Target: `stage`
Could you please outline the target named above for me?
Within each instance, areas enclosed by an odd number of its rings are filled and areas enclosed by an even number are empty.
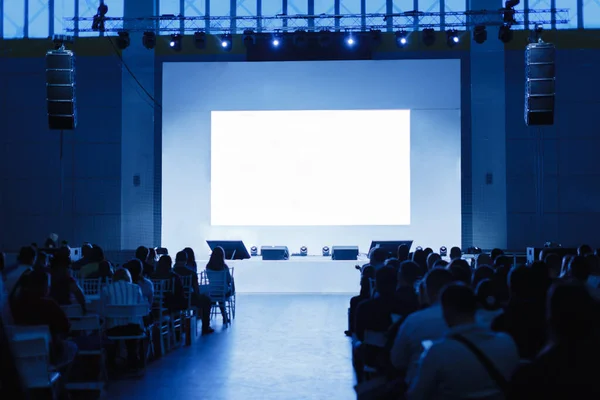
[[[314,256],[293,257],[289,260],[273,261],[263,261],[260,257],[244,260],[227,261],[228,266],[234,267],[234,276],[237,293],[290,293],[297,294],[302,293],[306,294],[313,293],[317,294],[340,293],[355,294],[359,293],[360,272],[354,268],[356,264],[363,265],[367,260],[333,261],[330,257]],[[206,262],[198,262],[199,271]]]

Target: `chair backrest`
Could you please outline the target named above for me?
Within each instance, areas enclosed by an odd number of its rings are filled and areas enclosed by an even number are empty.
[[[102,286],[102,279],[100,278],[86,278],[88,279],[83,279],[80,281],[83,291],[85,295],[98,295],[100,294],[100,290]]]
[[[51,343],[51,337],[48,325],[33,325],[29,326],[19,325],[7,325],[6,329],[8,336],[11,341],[21,341],[37,339],[43,338],[46,344],[47,351],[49,351],[50,341]]]
[[[104,309],[104,314],[106,318],[130,318],[143,317],[149,314],[148,303],[143,303],[132,305],[106,305]]]
[[[363,344],[369,345],[381,348],[385,348],[387,341],[386,332],[380,332],[368,330],[365,330]]]
[[[88,315],[84,316],[76,317],[70,319],[71,327],[71,331],[99,331],[101,327],[99,315]]]
[[[191,308],[191,295],[193,292],[193,279],[196,278],[197,280],[197,275],[189,275],[187,276],[181,276],[181,277],[184,293],[188,301],[188,309]]]
[[[213,299],[225,299],[226,295],[229,290],[229,286],[227,280],[227,270],[219,271],[206,270],[205,272],[208,282],[208,295]]]
[[[22,379],[26,387],[33,388],[48,387],[51,383],[51,373],[49,370],[49,349],[47,343],[43,337],[34,338],[19,340],[11,340],[10,344],[16,361],[17,368]]]
[[[70,305],[66,305],[60,307],[65,313],[68,318],[80,317],[84,314],[83,313],[81,306],[78,304],[74,304]]]
[[[174,289],[173,286],[173,279],[151,279],[153,286],[154,290],[153,307],[165,308],[165,301],[168,294],[172,293]]]

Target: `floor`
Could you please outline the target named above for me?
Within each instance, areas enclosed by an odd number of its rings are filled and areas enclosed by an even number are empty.
[[[144,377],[137,381],[119,381],[110,383],[107,394],[109,399],[151,398],[160,399],[178,398],[212,400],[262,399],[293,400],[311,399],[320,400],[347,400],[355,398],[350,343],[343,333],[347,323],[347,308],[350,295],[245,294],[237,297],[236,319],[230,327],[222,328],[220,319],[213,320],[214,334],[200,338],[193,346],[176,349],[162,359],[150,364]]]

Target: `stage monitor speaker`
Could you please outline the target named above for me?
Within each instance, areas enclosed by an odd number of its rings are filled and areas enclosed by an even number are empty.
[[[217,247],[223,248],[226,260],[240,260],[247,259],[251,258],[242,240],[208,240],[206,241],[212,252]]]
[[[332,260],[357,260],[359,252],[359,246],[333,246],[331,254]]]
[[[47,108],[49,128],[55,130],[72,130],[76,128],[77,122],[76,97],[75,94],[75,57],[72,51],[61,49],[46,52],[46,86]]]
[[[289,260],[289,251],[287,246],[262,246],[261,249],[262,260]]]
[[[549,125],[553,125],[554,121],[555,89],[555,45],[548,43],[530,43],[527,47],[525,53],[526,66],[525,77],[525,122],[528,126]]]

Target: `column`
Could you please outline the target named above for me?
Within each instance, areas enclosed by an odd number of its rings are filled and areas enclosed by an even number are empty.
[[[121,168],[121,250],[134,249],[141,245],[149,246],[158,244],[155,240],[155,196],[161,196],[155,192],[155,141],[154,116],[155,110],[150,99],[146,96],[130,73],[123,66],[122,73],[122,115]],[[148,50],[142,44],[142,32],[130,32],[131,45],[122,52],[123,60],[149,95],[154,96],[154,50]],[[124,9],[124,18],[155,15],[155,2],[151,1],[125,0]],[[125,31],[130,27],[124,26]]]
[[[471,43],[470,61],[471,93],[471,131],[472,181],[472,245],[482,248],[506,247],[507,241],[506,149],[505,108],[505,74],[504,45],[498,38],[498,27],[487,26],[488,38],[483,44]],[[469,0],[468,5],[470,10],[498,10],[498,0]]]

